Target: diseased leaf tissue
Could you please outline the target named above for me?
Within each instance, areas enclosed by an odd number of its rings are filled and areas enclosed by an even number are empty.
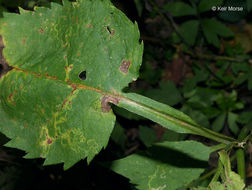
[[[50,8],[36,8],[34,12],[20,9],[20,14],[5,13],[4,18],[0,20],[0,34],[3,38],[4,47],[3,54],[6,61],[13,69],[0,78],[0,131],[11,139],[6,145],[26,151],[26,158],[45,158],[44,165],[63,163],[66,170],[78,161],[87,157],[89,163],[97,153],[107,144],[115,122],[115,117],[108,103],[118,104],[122,89],[138,76],[138,71],[142,60],[143,45],[139,43],[139,33],[137,25],[132,23],[125,15],[118,10],[107,0],[82,0],[72,3],[65,0],[63,6],[52,3]]]

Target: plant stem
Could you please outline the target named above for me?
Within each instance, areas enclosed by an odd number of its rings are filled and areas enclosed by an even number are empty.
[[[245,160],[245,156],[244,149],[242,148],[238,148],[237,152],[236,150],[237,164],[237,171],[238,173],[244,181],[245,183],[246,177]],[[238,137],[238,141],[240,142],[244,141],[244,138],[245,140],[250,130],[250,124],[245,126],[244,126],[241,131]]]
[[[240,148],[236,151],[237,163],[237,171],[240,176],[243,180],[245,183],[246,177],[245,162],[245,157],[244,150],[241,148]]]
[[[224,56],[211,55],[199,53],[197,51],[197,53],[190,51],[186,51],[185,53],[195,58],[204,59],[217,61],[221,60],[225,61],[238,62],[243,62],[248,60],[246,59],[242,59],[230,57]]]

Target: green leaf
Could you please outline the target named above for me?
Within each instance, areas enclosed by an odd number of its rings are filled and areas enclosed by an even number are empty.
[[[231,64],[231,68],[234,73],[234,74],[238,74],[240,72],[248,72],[250,69],[250,65],[246,62],[236,63],[238,62],[234,62]]]
[[[160,85],[160,89],[151,89],[144,93],[146,96],[163,103],[167,104],[171,106],[178,104],[182,99],[180,93],[176,87],[176,85],[171,81],[167,81],[165,82],[161,82]]]
[[[136,6],[139,18],[140,17],[141,17],[143,11],[144,3],[142,0],[134,0],[134,2]]]
[[[196,10],[189,5],[189,4],[182,2],[176,2],[172,3],[167,3],[163,8],[164,10],[169,11],[172,15],[174,17],[186,16],[191,15],[196,15]]]
[[[220,22],[214,19],[203,19],[202,22],[202,26],[203,32],[208,42],[208,43],[212,44],[217,47],[219,46],[219,41],[218,36],[225,37],[229,37],[233,36],[233,32],[230,29]]]
[[[223,113],[217,117],[214,121],[212,125],[212,129],[215,131],[219,132],[223,127],[225,122],[226,117],[226,113]]]
[[[235,78],[234,83],[236,85],[240,85],[245,82],[248,78],[248,74],[239,74],[241,75],[237,75],[239,76]]]
[[[219,96],[218,91],[213,89],[207,88],[202,88],[199,87],[195,88],[194,92],[190,98],[188,99],[187,103],[188,103],[194,108],[200,108],[198,109],[210,107],[214,102],[215,101],[216,101]]]
[[[180,25],[179,32],[183,38],[189,45],[193,46],[195,42],[198,32],[199,23],[198,20],[190,20],[185,22]]]
[[[146,126],[139,126],[139,137],[146,147],[150,147],[153,143],[157,142],[158,139],[156,138],[158,138],[156,133],[154,129],[152,128],[150,128]]]
[[[153,144],[157,142],[158,142],[158,135],[154,128],[152,128],[145,126],[139,126],[139,137],[146,147],[150,147]],[[160,142],[167,141],[179,141],[184,140],[187,135],[185,134],[177,133],[172,131],[168,129],[165,129],[161,136]]]
[[[168,142],[160,143],[156,144],[150,148],[146,154],[134,154],[125,158],[112,162],[111,169],[116,172],[130,179],[131,183],[136,184],[138,189],[147,190],[159,189],[166,190],[174,190],[178,188],[188,184],[193,180],[197,179],[204,170],[211,152],[210,148],[200,143],[193,141],[185,141],[181,142]]]
[[[252,90],[252,72],[251,70],[248,74],[248,90]]]
[[[124,150],[127,137],[126,138],[125,131],[121,125],[117,122],[116,123],[114,127],[113,131],[111,135],[111,139]]]
[[[207,129],[209,126],[209,122],[207,117],[205,117],[207,116],[203,114],[202,111],[197,111],[199,110],[192,109],[192,107],[186,104],[182,107],[181,111],[182,111],[187,114],[194,120],[199,124],[202,126],[206,127]]]
[[[3,17],[3,12],[7,12],[7,11],[4,7],[0,5],[0,18]]]
[[[238,115],[231,112],[229,112],[227,118],[228,116],[228,122],[229,128],[235,135],[239,135],[238,134],[240,130],[236,122],[238,117]]]
[[[117,9],[107,0],[79,0],[78,2],[72,3],[64,0],[64,6],[52,3],[50,8],[36,8],[35,12],[20,10],[21,14],[4,13],[4,17],[0,22],[1,26],[0,31],[5,45],[4,54],[6,61],[14,68],[0,79],[0,116],[1,120],[0,130],[11,139],[7,146],[21,149],[27,152],[26,158],[35,158],[40,157],[45,158],[45,165],[64,162],[64,168],[67,169],[81,159],[87,157],[88,163],[104,147],[106,147],[115,122],[115,117],[108,104],[110,102],[118,103],[118,99],[110,97],[114,94],[120,94],[122,89],[127,86],[129,82],[137,78],[143,50],[143,46],[139,44],[139,33],[137,25],[132,23],[124,14]]]
[[[237,119],[237,123],[238,122],[242,124],[248,124],[252,119],[252,112],[243,112],[240,114],[239,115]]]
[[[252,1],[251,0],[247,0],[246,2],[247,4],[247,8],[248,12],[252,10]]]
[[[224,0],[201,0],[198,6],[198,9],[200,13],[212,10],[212,7],[215,6],[215,7],[218,6],[222,5],[223,1]]]
[[[168,129],[166,129],[161,138],[161,142],[164,141],[181,141],[185,139],[187,135],[185,134],[177,133],[172,131]]]

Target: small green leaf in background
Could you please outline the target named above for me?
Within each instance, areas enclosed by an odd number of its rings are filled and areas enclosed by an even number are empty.
[[[247,81],[248,77],[248,74],[246,74],[242,73],[238,75],[234,80],[234,84],[236,85],[240,85],[246,81]]]
[[[246,62],[242,62],[236,63],[238,62],[232,62],[231,67],[232,71],[234,74],[238,74],[240,72],[248,72],[250,69],[250,65]]]
[[[171,106],[173,106],[179,103],[182,99],[180,93],[176,87],[176,85],[171,81],[167,81],[165,82],[161,82],[160,85],[160,89],[151,89],[147,91],[144,95],[160,102],[167,104]]]
[[[226,26],[220,22],[214,19],[203,19],[202,22],[202,26],[203,32],[209,44],[213,44],[214,46],[219,47],[220,43],[219,42],[218,36],[225,37],[230,37],[234,35],[232,31]]]
[[[216,101],[217,104],[219,108],[223,111],[230,111],[239,110],[244,108],[244,102],[240,101],[237,100],[237,93],[234,89],[231,93],[222,92]]]
[[[140,0],[134,0],[134,1],[137,9],[138,15],[140,18],[142,15],[144,5],[144,1]]]
[[[3,12],[6,12],[6,9],[2,6],[0,4],[0,18],[3,17]]]
[[[252,72],[251,70],[248,74],[248,90],[252,90]]]
[[[192,108],[192,107],[186,104],[181,108],[181,111],[185,113],[190,116],[193,120],[197,122],[197,124],[198,124],[204,127],[208,128],[210,124],[209,123],[208,119],[202,112]]]
[[[196,15],[196,10],[189,5],[189,4],[182,2],[176,2],[172,3],[167,3],[163,8],[164,10],[169,11],[172,15],[174,17],[186,16],[191,15]]]
[[[198,20],[191,20],[187,21],[181,24],[179,28],[179,32],[180,34],[187,43],[192,46],[194,45],[198,32],[199,22]]]
[[[111,139],[124,150],[127,137],[126,137],[124,128],[117,122],[116,123],[114,127],[113,131],[111,135]]]
[[[207,162],[212,149],[198,142],[192,141],[184,141],[182,142],[168,142],[158,143],[153,146],[149,148],[147,154],[134,154],[122,159],[118,160],[112,162],[111,169],[117,173],[129,178],[132,184],[136,184],[138,189],[143,190],[151,190],[155,189],[170,190],[175,190],[188,184],[199,177],[204,170],[207,165]]]
[[[152,144],[157,142],[157,135],[156,131],[152,128],[150,128],[146,126],[141,126],[140,124],[139,129],[139,137],[140,139],[146,147],[150,147]]]
[[[225,121],[226,117],[226,113],[223,113],[217,117],[214,121],[212,125],[212,129],[217,132],[221,131],[224,126]]]
[[[191,107],[200,109],[201,108],[207,108],[211,106],[218,98],[219,97],[219,93],[218,90],[216,90],[208,88],[202,88],[198,87],[194,89],[193,93],[192,93],[190,98],[188,99],[187,103],[191,105]]]
[[[198,6],[198,9],[200,13],[207,11],[213,10],[212,9],[213,6],[218,6],[222,5],[223,1],[224,0],[200,0],[200,2]]]
[[[141,70],[139,78],[142,79],[144,79],[148,84],[152,85],[157,84],[160,80],[162,72],[162,70],[160,68],[154,69],[152,65],[148,62],[143,62],[142,67],[141,65]]]
[[[250,0],[246,0],[247,6],[247,8],[248,12],[252,10],[252,1]]]
[[[166,129],[162,136],[160,141],[162,142],[165,141],[181,141],[185,139],[187,135],[188,134],[185,134],[177,133],[168,129]]]
[[[238,117],[238,115],[231,112],[229,112],[227,118],[228,116],[228,125],[230,130],[236,135],[238,135],[238,134],[240,130],[236,122]]]
[[[237,122],[243,124],[248,124],[252,119],[252,112],[243,112],[240,114],[239,115],[237,119]]]
[[[139,126],[139,137],[142,142],[143,142],[146,147],[150,147],[153,144],[157,142],[158,142],[158,135],[155,129],[145,126]],[[167,141],[179,141],[184,140],[187,135],[185,134],[177,133],[172,131],[168,129],[164,129],[164,131],[162,135],[161,136],[160,142]]]

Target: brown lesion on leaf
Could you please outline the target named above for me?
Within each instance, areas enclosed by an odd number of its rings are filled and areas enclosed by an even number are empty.
[[[125,74],[127,74],[131,63],[128,59],[128,61],[124,60],[123,61],[120,66],[120,71]]]
[[[49,138],[47,138],[47,144],[52,144],[52,140]]]
[[[101,101],[101,106],[102,112],[106,113],[110,111],[111,109],[111,105],[110,107],[109,103],[117,104],[119,103],[119,99],[115,97],[112,97],[108,95],[104,95]]]
[[[12,67],[8,65],[8,64],[3,55],[3,50],[5,46],[4,45],[3,40],[1,34],[0,37],[0,78],[9,71],[12,70]]]
[[[44,31],[42,28],[39,28],[39,32],[41,35]]]
[[[16,89],[15,91],[8,96],[8,102],[14,104],[12,105],[16,105],[14,98],[14,97],[17,93]]]

